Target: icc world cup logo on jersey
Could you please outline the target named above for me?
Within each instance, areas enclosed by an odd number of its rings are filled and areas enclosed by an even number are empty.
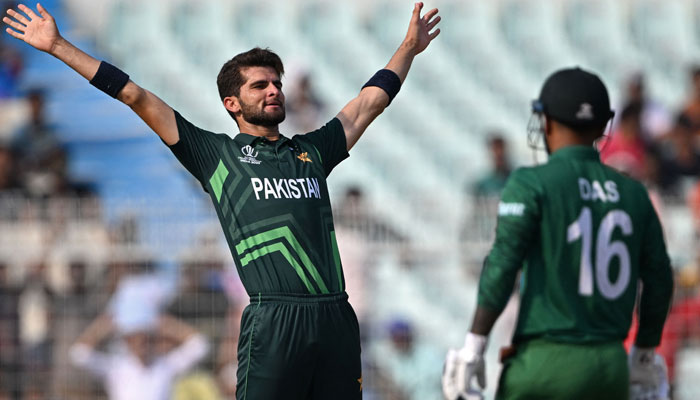
[[[239,157],[239,161],[245,163],[254,164],[252,165],[257,165],[261,163],[261,161],[257,159],[258,152],[254,150],[253,146],[247,145],[243,147],[242,146],[241,151],[244,155]]]

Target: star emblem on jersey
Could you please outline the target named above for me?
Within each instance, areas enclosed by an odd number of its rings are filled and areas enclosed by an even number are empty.
[[[363,381],[362,377],[361,377],[358,379],[357,380],[360,385],[360,391],[362,391],[363,387],[362,385]]]
[[[243,163],[247,163],[257,165],[261,163],[261,161],[257,159],[258,152],[250,145],[247,145],[243,147],[242,146],[241,151],[244,155],[239,157],[239,161]]]
[[[312,162],[312,161],[308,156],[308,152],[305,152],[298,155],[297,158],[304,162]]]

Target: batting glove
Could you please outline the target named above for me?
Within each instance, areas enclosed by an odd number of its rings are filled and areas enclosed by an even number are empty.
[[[483,395],[482,390],[486,387],[485,366],[483,356],[487,342],[487,336],[468,333],[465,339],[465,345],[460,349],[450,349],[447,354],[442,379],[443,394],[447,400],[483,400]],[[480,388],[476,388],[473,383],[475,378]]]
[[[667,400],[669,397],[669,386],[666,363],[660,355],[655,353],[653,348],[639,348],[632,346],[629,354],[628,361],[630,377],[630,400]]]

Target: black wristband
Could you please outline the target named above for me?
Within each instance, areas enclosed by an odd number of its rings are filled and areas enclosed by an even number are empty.
[[[116,98],[121,89],[128,83],[129,79],[128,75],[116,67],[104,61],[102,61],[95,76],[89,81],[92,85],[114,98]]]
[[[375,86],[380,88],[386,92],[389,97],[389,102],[387,106],[390,104],[401,88],[401,81],[398,75],[394,72],[388,69],[381,69],[374,74],[362,88],[370,86]]]

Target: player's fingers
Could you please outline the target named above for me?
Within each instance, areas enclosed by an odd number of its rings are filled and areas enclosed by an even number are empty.
[[[428,31],[432,30],[435,26],[436,25],[441,21],[441,17],[439,16],[438,16],[427,24],[427,27]]]
[[[440,30],[438,27],[438,29],[433,32],[434,33],[429,34],[429,37],[431,41],[440,34]]]
[[[30,24],[29,23],[29,19],[28,21],[26,17],[12,9],[7,9],[7,14],[11,16],[20,22],[26,25]]]
[[[429,11],[422,17],[423,19],[426,23],[432,19],[438,12],[438,10],[439,9],[435,8]]]
[[[418,2],[414,4],[414,8],[412,14],[412,19],[416,19],[416,20],[420,18],[420,12],[423,6],[423,4],[422,2]]]
[[[40,3],[37,3],[37,9],[43,18],[50,20],[54,19],[53,18]]]
[[[15,29],[21,32],[25,32],[26,26],[19,23],[13,20],[8,17],[3,17],[3,22]]]
[[[21,40],[23,39],[23,35],[20,33],[15,31],[10,28],[6,28],[6,32],[12,36],[16,38]]]
[[[30,20],[35,20],[33,19],[39,18],[31,9],[23,4],[19,4],[18,7],[21,11],[22,11],[28,16]]]

